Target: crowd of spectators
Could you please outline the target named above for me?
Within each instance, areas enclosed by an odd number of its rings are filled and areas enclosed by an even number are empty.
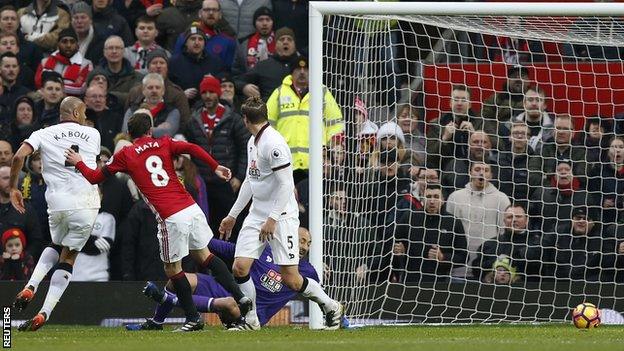
[[[584,130],[573,131],[573,117],[549,112],[544,92],[524,64],[533,56],[516,55],[536,47],[532,42],[507,38],[496,39],[499,50],[491,50],[492,60],[510,63],[506,83],[498,92],[485,97],[480,110],[474,109],[470,86],[453,85],[449,105],[438,118],[427,122],[415,104],[392,104],[392,112],[381,120],[370,118],[367,102],[357,95],[351,105],[340,104],[330,89],[323,87],[323,116],[309,116],[307,0],[263,0],[91,1],[33,0],[0,7],[0,231],[1,237],[0,280],[21,280],[27,278],[42,249],[50,242],[41,156],[32,154],[18,182],[26,200],[26,214],[19,214],[9,203],[9,167],[13,153],[33,131],[59,122],[59,103],[67,95],[82,97],[87,105],[87,122],[103,136],[98,166],[102,167],[118,149],[132,142],[126,134],[128,117],[141,108],[153,115],[155,137],[167,135],[199,145],[232,170],[233,180],[223,183],[202,163],[181,155],[173,161],[178,177],[206,214],[214,233],[232,205],[247,171],[246,144],[250,136],[240,114],[240,103],[249,96],[260,96],[267,104],[270,123],[285,137],[291,149],[302,227],[309,224],[309,127],[311,117],[324,119],[324,224],[326,278],[337,284],[348,281],[409,283],[471,280],[500,284],[557,279],[596,281],[623,281],[624,260],[624,142],[608,119],[586,115]],[[78,259],[73,280],[165,280],[158,252],[156,219],[128,176],[118,175],[100,184],[102,207],[90,238]],[[593,48],[569,47],[575,54],[595,60]],[[194,272],[193,263],[184,261],[185,271]]]

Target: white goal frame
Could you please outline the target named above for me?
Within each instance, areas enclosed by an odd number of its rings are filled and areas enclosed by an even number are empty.
[[[624,16],[624,3],[535,3],[519,2],[515,3],[473,2],[415,2],[411,3],[387,2],[350,2],[310,1],[309,6],[309,59],[310,67],[309,86],[311,98],[310,113],[310,167],[309,172],[310,200],[310,213],[309,228],[313,238],[310,253],[310,261],[317,271],[322,284],[323,273],[323,193],[317,189],[323,189],[322,176],[323,120],[316,116],[322,116],[323,76],[323,15],[440,15],[457,16],[461,15],[522,16]],[[310,300],[310,311],[309,328],[320,330],[323,326],[323,316],[319,307]]]

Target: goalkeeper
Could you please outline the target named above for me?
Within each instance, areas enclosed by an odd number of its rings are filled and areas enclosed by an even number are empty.
[[[281,283],[280,269],[273,261],[271,249],[267,246],[260,258],[253,263],[250,274],[257,291],[257,314],[261,325],[265,325],[288,301],[297,296],[298,292],[290,290],[287,286]],[[235,324],[241,317],[237,304],[230,294],[209,275],[186,273],[193,292],[193,299],[199,312],[213,312],[218,314],[225,325]],[[164,320],[173,308],[178,305],[177,298],[169,285],[164,291],[151,282],[147,282],[143,293],[158,303],[154,317],[140,324],[125,325],[127,330],[162,330]],[[316,271],[309,261],[304,259],[308,254],[311,242],[310,232],[301,226],[298,231],[299,237],[299,271],[304,277],[318,281],[319,279]],[[231,243],[212,238],[209,244],[209,249],[224,260],[229,261],[234,260],[235,245]]]

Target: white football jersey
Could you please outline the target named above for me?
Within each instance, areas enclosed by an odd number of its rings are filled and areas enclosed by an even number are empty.
[[[70,148],[78,151],[82,157],[84,163],[92,169],[96,168],[96,158],[100,151],[100,134],[96,129],[73,122],[63,122],[59,124],[35,131],[24,142],[32,146],[35,151],[39,150],[42,158],[42,174],[47,187],[45,195],[49,211],[59,211],[79,209],[91,209],[100,208],[100,201],[97,186],[89,183],[75,167],[65,164],[65,151]]]
[[[250,216],[263,220],[267,219],[273,208],[274,198],[277,187],[277,178],[273,173],[278,170],[288,167],[292,171],[292,158],[290,149],[286,142],[280,133],[269,125],[258,133],[256,137],[252,136],[248,142],[248,157],[247,178],[250,184],[252,193],[252,205],[250,211]],[[298,217],[298,207],[293,187],[291,196],[287,204],[283,210],[280,219]]]

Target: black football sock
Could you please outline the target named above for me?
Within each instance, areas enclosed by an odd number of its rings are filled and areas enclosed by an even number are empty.
[[[233,295],[234,299],[238,302],[245,296],[235,281],[233,275],[228,269],[226,265],[223,260],[213,254],[212,254],[202,263],[202,267],[206,269],[210,269],[212,275],[218,283],[222,286],[229,292]]]
[[[193,301],[192,296],[191,287],[189,282],[184,272],[182,271],[170,277],[170,279],[174,287],[181,308],[184,310],[187,321],[197,321],[199,318],[199,314]]]

